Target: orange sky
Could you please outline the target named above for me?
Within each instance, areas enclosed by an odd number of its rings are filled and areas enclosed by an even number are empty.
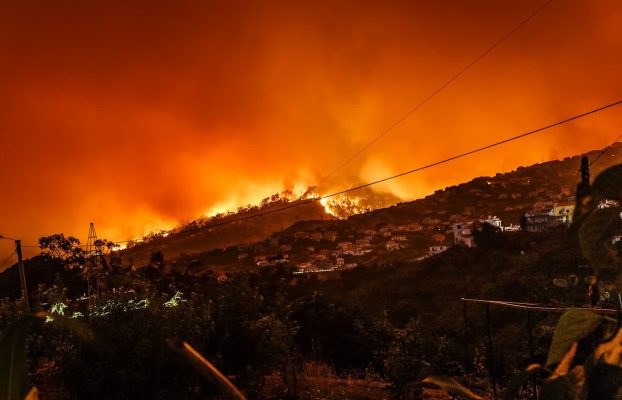
[[[62,232],[85,238],[91,220],[101,235],[119,241],[227,206],[247,203],[293,185],[312,185],[395,121],[541,5],[543,1],[232,1],[136,1],[4,0],[0,6],[0,172],[1,176],[0,233],[33,242],[41,235]],[[412,168],[594,108],[622,98],[622,2],[615,0],[584,1],[556,0],[538,16],[323,187],[323,193]],[[602,147],[621,133],[622,109],[613,109],[544,134],[423,173],[404,178],[380,188],[408,200],[470,178]]]

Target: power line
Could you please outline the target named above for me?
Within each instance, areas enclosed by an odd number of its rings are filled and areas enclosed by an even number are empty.
[[[473,150],[468,151],[452,157],[416,168],[402,173],[378,180],[325,196],[324,198],[332,197],[377,184],[426,169],[476,153],[528,136],[535,134],[540,132],[578,119],[615,106],[622,104],[622,100],[620,100],[602,107],[568,118],[540,128],[511,137]]]
[[[15,239],[1,235],[0,234],[0,239],[3,240],[7,240],[14,241],[18,239]]]
[[[478,56],[470,63],[444,83],[437,89],[412,108],[398,120],[365,145],[317,183],[316,187],[329,179],[364,152],[382,138],[401,124],[419,109],[461,76],[477,63],[490,53],[504,41],[547,7],[553,0],[548,0],[542,5],[507,33],[495,42],[482,53]]]
[[[622,100],[618,100],[614,102],[550,124],[530,131],[526,132],[465,152],[428,164],[394,175],[381,179],[356,186],[326,195],[315,197],[294,202],[283,207],[265,211],[241,217],[181,231],[180,233],[185,233],[197,231],[239,222],[254,218],[279,212],[326,199],[358,190],[414,173],[431,168],[495,147],[559,126],[622,104]],[[131,239],[127,240],[110,242],[114,244],[121,244],[140,241],[138,239]],[[25,247],[40,247],[38,246],[22,246]]]
[[[590,167],[598,161],[614,144],[621,138],[622,138],[622,134],[621,134],[608,146],[601,151],[594,160],[590,163]]]
[[[179,233],[184,233],[207,229],[238,222],[283,211],[351,192],[391,180],[440,165],[498,146],[553,128],[596,113],[622,104],[622,99],[614,102],[568,118],[556,122],[537,129],[522,133],[500,141],[481,147],[435,162],[391,176],[364,184],[356,186],[330,194],[316,197],[299,201],[286,206],[230,220],[224,221],[186,230]],[[112,243],[119,244],[134,242],[137,240],[127,240]]]
[[[0,270],[2,270],[9,264],[16,252],[14,250],[7,258],[0,262]]]

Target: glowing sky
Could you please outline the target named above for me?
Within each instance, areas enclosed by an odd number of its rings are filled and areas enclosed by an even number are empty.
[[[7,0],[0,2],[0,172],[1,176],[0,233],[33,242],[41,235],[62,232],[85,238],[91,220],[101,235],[118,241],[220,209],[254,201],[287,187],[312,185],[394,122],[541,5],[544,1],[343,1],[131,1]],[[622,1],[557,0],[419,111],[320,189],[323,193],[411,168],[622,99]],[[379,187],[410,200],[438,188],[479,176],[602,147],[622,132],[622,109],[614,109],[532,138]]]

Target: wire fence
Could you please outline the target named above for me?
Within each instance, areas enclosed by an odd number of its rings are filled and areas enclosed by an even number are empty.
[[[569,307],[531,303],[467,298],[462,298],[463,310],[465,368],[467,372],[471,372],[475,369],[474,348],[475,337],[485,337],[486,365],[492,389],[493,399],[497,399],[501,366],[496,362],[504,356],[511,360],[512,353],[520,352],[514,355],[514,362],[504,363],[514,365],[505,367],[509,369],[513,368],[517,369],[538,361],[546,355],[539,352],[537,344],[546,343],[540,348],[548,348],[549,337],[539,337],[534,334],[536,328],[544,326],[554,326],[559,315],[569,311],[586,310],[605,315],[619,316],[619,310],[606,308],[588,307]],[[514,329],[510,331],[496,332],[496,328],[500,329],[509,322],[515,323],[509,326],[515,327],[520,320],[524,321],[525,329],[522,333]],[[514,340],[517,335],[525,338],[522,343],[518,343],[519,349],[499,345],[496,341]],[[538,386],[534,377],[530,383],[530,392],[532,399],[538,399]],[[507,354],[496,353],[500,346]],[[484,321],[481,320],[481,313],[483,307]],[[528,357],[525,357],[524,350],[527,350]],[[481,312],[473,315],[475,310]]]

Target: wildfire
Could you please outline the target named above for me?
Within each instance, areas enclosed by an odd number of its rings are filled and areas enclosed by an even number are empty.
[[[344,194],[328,198],[322,199],[321,203],[326,211],[328,213],[339,219],[344,219],[357,214],[362,214],[376,209],[383,208],[396,204],[400,199],[394,195],[383,193],[379,193],[375,192],[370,189],[364,189],[357,192],[357,195],[348,194]]]
[[[330,200],[326,198],[322,198],[320,201],[321,204],[324,208],[326,213],[327,213],[337,218],[340,218],[334,211],[331,206],[331,204]]]
[[[297,183],[292,189],[287,189],[277,192],[260,200],[256,196],[252,202],[244,206],[234,199],[215,205],[211,208],[201,217],[195,221],[190,221],[174,228],[153,230],[143,236],[127,242],[120,243],[116,250],[122,250],[143,242],[148,242],[158,237],[165,237],[172,233],[183,232],[185,228],[209,225],[211,220],[256,210],[278,203],[288,203],[301,200],[320,199],[320,203],[327,214],[339,219],[344,219],[350,216],[367,212],[395,204],[400,199],[389,194],[376,193],[369,189],[358,192],[356,196],[345,194],[324,199],[314,188],[309,188]]]

